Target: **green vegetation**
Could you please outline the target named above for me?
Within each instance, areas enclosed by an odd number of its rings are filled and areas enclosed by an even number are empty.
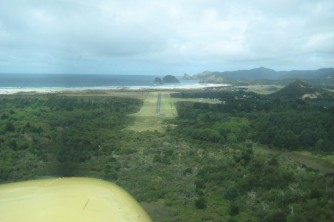
[[[327,90],[322,89],[320,88],[316,88],[302,81],[298,80],[297,80],[280,90],[270,95],[273,98],[279,98],[282,100],[291,100],[298,99],[319,100],[324,101],[329,100],[331,103],[334,97],[334,94]]]
[[[177,110],[175,106],[175,102],[186,101],[198,102],[209,103],[213,104],[218,102],[217,101],[208,99],[191,99],[173,98],[170,96],[170,92],[166,91],[161,92],[146,92],[143,96],[143,105],[139,112],[129,115],[135,117],[135,121],[133,125],[130,126],[126,129],[133,130],[138,132],[149,131],[155,131],[164,132],[166,127],[163,121],[177,117]],[[158,115],[156,114],[158,94],[162,95],[161,96],[160,114]],[[128,96],[133,96],[130,92]]]
[[[179,83],[179,81],[175,76],[171,75],[167,75],[165,76],[164,76],[162,80],[164,84],[165,83]]]
[[[128,191],[142,204],[154,221],[315,221],[333,221],[334,205],[333,153],[334,149],[334,107],[306,100],[284,100],[242,91],[229,91],[199,90],[197,91],[184,91],[170,95],[170,92],[89,92],[79,94],[68,92],[57,95],[16,95],[0,97],[0,179],[1,183],[53,176],[82,176],[100,178],[114,182]],[[156,102],[159,93],[161,93],[161,115],[156,117]]]
[[[261,67],[258,68],[247,70],[227,71],[223,72],[217,72],[205,71],[201,73],[191,76],[195,79],[199,79],[201,82],[210,83],[218,83],[231,84],[235,86],[264,85],[286,85],[292,82],[297,79],[301,79],[311,84],[316,86],[328,88],[333,89],[334,85],[334,68],[329,68],[314,70],[305,70],[283,71],[277,71],[267,68]]]
[[[247,90],[253,92],[254,92],[258,94],[270,94],[277,91],[283,87],[284,86],[278,85],[249,85],[248,87],[247,85]]]
[[[0,167],[1,165],[0,182],[11,181],[27,179],[39,176],[71,176],[76,175],[76,166],[92,157],[92,153],[97,151],[105,139],[113,136],[126,125],[134,121],[125,114],[137,111],[141,104],[140,100],[105,97],[93,98],[73,98],[58,96],[30,96],[26,97],[22,96],[8,97],[1,97],[0,109],[1,113],[0,122],[2,127],[0,130],[1,154]]]
[[[144,98],[144,103],[139,112],[131,115],[135,117],[135,121],[134,125],[130,126],[128,129],[140,132],[149,130],[150,131],[164,131],[164,128],[162,122],[166,119],[174,117],[177,115],[174,105],[170,97],[168,92],[148,92],[145,99]],[[157,101],[159,93],[161,96],[160,115],[156,115],[157,105]]]
[[[164,84],[179,83],[179,81],[175,76],[171,75],[167,75],[162,78],[162,79],[158,77],[155,78],[153,82],[156,84]]]
[[[179,103],[177,107],[180,118],[177,123],[181,126],[177,129],[183,132],[177,132],[191,137],[204,140],[227,142],[250,140],[271,146],[291,150],[306,150],[326,152],[334,152],[334,126],[334,107],[329,107],[320,105],[316,106],[313,101],[298,100],[282,101],[279,98],[269,99],[273,96],[260,96],[253,93],[240,92],[222,92],[177,93],[172,96],[177,97],[206,97],[217,98],[225,102],[218,104],[190,103]]]

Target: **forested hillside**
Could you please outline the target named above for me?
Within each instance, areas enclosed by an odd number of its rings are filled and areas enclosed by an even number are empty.
[[[228,102],[219,104],[181,103],[178,104],[179,119],[177,120],[179,126],[176,130],[183,135],[187,135],[191,138],[201,140],[226,143],[239,142],[250,140],[284,149],[299,150],[297,149],[330,152],[334,151],[334,115],[334,107],[312,106],[299,101],[283,102],[279,100],[267,101],[255,99],[229,100]]]
[[[137,132],[125,129],[135,121],[129,114],[139,111],[143,101],[135,99],[98,96],[76,96],[44,95],[26,96],[22,95],[4,96],[0,97],[0,175],[1,183],[47,177],[80,176],[100,178],[117,183],[131,193],[143,206],[155,221],[321,221],[333,221],[334,210],[334,192],[333,165],[328,164],[326,172],[298,162],[290,156],[290,150],[306,150],[315,155],[331,158],[333,153],[334,107],[318,105],[298,101],[281,101],[277,99],[264,98],[252,93],[236,92],[210,92],[210,98],[220,99],[222,103],[210,104],[187,102],[177,103],[178,118],[166,120],[166,132],[149,131]],[[196,98],[208,98],[208,93],[197,92]],[[185,92],[173,96],[191,96]]]
[[[132,99],[112,98],[105,97],[93,98],[73,98],[57,96],[4,96],[0,98],[0,121],[1,125],[0,134],[1,155],[0,164],[0,181],[5,182],[19,180],[29,179],[40,176],[72,176],[77,175],[77,167],[82,163],[92,158],[92,156],[97,154],[102,144],[111,137],[117,136],[119,131],[126,126],[131,119],[126,116],[127,113],[131,113],[137,111],[141,105],[141,101]]]

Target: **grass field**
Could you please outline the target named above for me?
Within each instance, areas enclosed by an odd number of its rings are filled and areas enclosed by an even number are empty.
[[[170,96],[169,92],[148,92],[145,96],[143,105],[139,112],[131,115],[136,118],[134,125],[129,127],[128,129],[136,131],[156,131],[154,130],[161,131],[165,131],[162,123],[164,119],[173,118],[177,116],[177,114],[174,105],[174,101]],[[158,95],[161,94],[161,98],[160,115],[156,115],[157,103]]]
[[[257,145],[255,149],[255,152],[261,154],[281,155],[300,163],[301,164],[325,174],[330,174],[334,173],[334,156],[332,155],[327,155],[321,156],[310,153],[312,152],[304,151],[285,151],[274,149],[270,149],[265,146],[261,145]]]
[[[144,103],[142,107],[139,112],[131,115],[136,118],[135,122],[133,126],[128,127],[128,129],[140,132],[143,131],[164,131],[166,126],[164,126],[163,122],[164,120],[177,117],[177,111],[175,105],[176,102],[185,101],[198,102],[211,103],[215,103],[220,102],[215,100],[207,99],[186,99],[174,98],[170,97],[170,92],[166,91],[153,91],[151,92],[147,92],[143,95]],[[161,96],[160,115],[156,115],[157,103],[159,93]],[[131,95],[129,93],[129,98]],[[126,94],[122,95],[125,96]]]
[[[144,101],[143,105],[138,113],[129,115],[135,117],[135,124],[126,129],[133,130],[138,132],[147,131],[158,131],[162,132],[165,130],[165,126],[163,125],[163,121],[167,119],[174,118],[177,116],[177,111],[175,105],[176,102],[187,101],[193,102],[210,103],[219,103],[219,101],[211,99],[204,99],[202,98],[198,99],[190,98],[192,99],[182,98],[172,98],[169,91],[142,90],[86,90],[82,91],[65,91],[57,94],[69,96],[106,96],[119,97],[141,99]],[[161,96],[160,115],[156,115],[157,104],[157,100],[159,93]]]
[[[300,163],[305,165],[313,169],[317,170],[321,173],[330,174],[334,173],[334,163],[330,160],[324,158],[320,156],[317,156],[309,152],[305,151],[293,151],[295,152],[291,152],[287,153],[289,157],[295,160]]]
[[[280,85],[249,85],[251,86],[247,86],[248,90],[249,91],[254,92],[258,94],[270,94],[275,92],[284,87]]]

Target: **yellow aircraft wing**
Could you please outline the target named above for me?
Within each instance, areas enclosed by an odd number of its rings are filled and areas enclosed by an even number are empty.
[[[59,178],[55,179],[49,179],[37,180],[0,185],[0,221],[3,222],[148,222],[152,221],[140,205],[136,202],[134,198],[117,185],[97,179],[85,178]]]

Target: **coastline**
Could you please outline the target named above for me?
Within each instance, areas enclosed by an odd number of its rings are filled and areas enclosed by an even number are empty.
[[[96,87],[0,87],[0,95],[7,95],[19,93],[39,93],[43,94],[54,93],[64,92],[75,91],[98,90],[104,91],[105,90],[113,90],[117,91],[124,90],[130,90],[128,91],[135,90],[174,90],[178,89],[183,90],[199,89],[217,87],[231,86],[228,84],[220,84],[200,83],[184,85],[166,85],[144,86],[118,86]]]

